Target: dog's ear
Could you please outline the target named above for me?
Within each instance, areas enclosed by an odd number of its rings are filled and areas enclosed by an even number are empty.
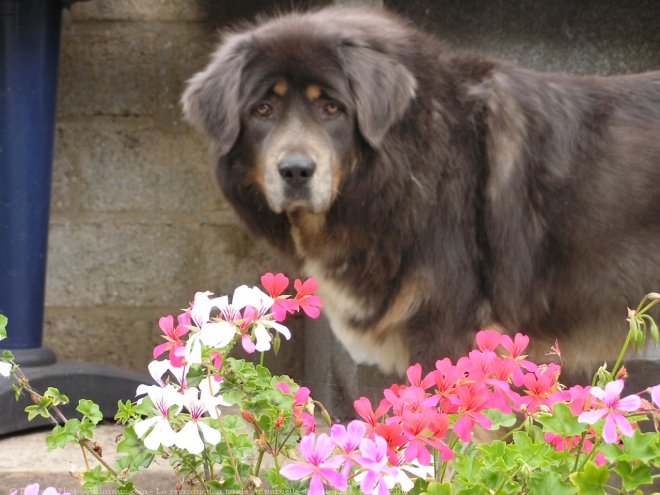
[[[243,69],[246,64],[250,50],[250,42],[241,36],[234,36],[225,41],[213,55],[211,61],[204,70],[198,73],[190,79],[184,92],[181,101],[185,118],[198,129],[206,133],[213,141],[219,156],[227,155],[238,137],[240,129],[240,120],[241,82]]]
[[[389,129],[402,117],[415,96],[417,84],[414,76],[404,65],[392,56],[367,46],[344,43],[340,50],[343,67],[351,88],[356,106],[359,129],[368,143],[374,147],[378,147]]]

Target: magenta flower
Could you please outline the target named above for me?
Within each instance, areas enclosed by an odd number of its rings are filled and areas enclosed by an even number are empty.
[[[294,283],[294,287],[297,292],[295,299],[298,303],[300,307],[308,317],[315,319],[320,316],[320,308],[323,307],[323,303],[320,297],[313,294],[318,290],[318,284],[314,278],[310,278],[304,282],[298,279]]]
[[[386,440],[381,437],[376,435],[373,440],[367,438],[362,441],[360,445],[360,449],[361,455],[357,456],[356,460],[366,471],[365,475],[360,475],[360,489],[363,494],[368,494],[389,495],[390,491],[385,478],[387,475],[393,480],[398,478],[399,470],[388,466],[388,458],[387,456],[388,448]]]
[[[178,367],[182,366],[185,352],[185,343],[181,338],[190,331],[186,324],[181,322],[188,319],[185,314],[178,316],[178,325],[174,327],[172,315],[160,318],[159,325],[164,334],[163,338],[167,341],[153,348],[153,358],[155,359],[165,352],[169,351],[169,359],[174,367]]]
[[[273,318],[278,322],[285,320],[287,313],[293,314],[299,310],[299,302],[295,299],[291,299],[286,295],[282,295],[289,285],[289,280],[283,273],[273,274],[269,272],[261,276],[261,282],[263,286],[274,301],[272,308]]]
[[[588,424],[593,424],[605,418],[605,422],[603,430],[603,438],[606,443],[613,443],[617,441],[617,429],[625,436],[632,436],[634,429],[631,424],[622,413],[633,412],[639,409],[641,405],[641,399],[635,395],[630,395],[621,399],[619,398],[624,386],[623,380],[616,380],[605,385],[605,389],[598,387],[592,387],[590,391],[592,396],[598,399],[600,407],[580,414],[577,421]]]
[[[314,432],[302,438],[300,445],[300,451],[306,463],[295,463],[284,466],[279,472],[286,478],[294,481],[306,479],[310,479],[309,495],[325,495],[324,481],[339,491],[345,491],[348,485],[347,480],[336,470],[343,464],[343,459],[338,456],[330,457],[335,447],[333,440],[326,434],[319,435],[317,441]]]
[[[340,424],[336,424],[331,427],[331,436],[333,440],[340,449],[340,456],[344,458],[344,467],[342,472],[345,477],[348,477],[350,471],[354,464],[354,457],[358,448],[366,433],[366,426],[362,421],[354,420],[349,423],[347,427]]]

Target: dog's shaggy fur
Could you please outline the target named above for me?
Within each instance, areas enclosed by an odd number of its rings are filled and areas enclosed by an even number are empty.
[[[660,72],[624,77],[575,77],[535,72],[474,55],[447,53],[437,42],[394,15],[381,10],[336,8],[309,13],[287,15],[227,34],[207,67],[191,79],[182,100],[187,119],[208,134],[213,143],[219,181],[225,195],[250,229],[299,261],[306,272],[318,279],[333,330],[357,360],[400,372],[412,361],[432,365],[438,357],[462,355],[472,343],[476,329],[495,324],[509,331],[525,331],[547,346],[558,338],[567,362],[606,358],[618,347],[625,333],[626,306],[634,306],[645,293],[660,289]]]

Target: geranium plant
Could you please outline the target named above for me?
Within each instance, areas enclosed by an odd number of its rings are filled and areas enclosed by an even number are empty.
[[[142,493],[131,481],[135,473],[149,466],[157,456],[167,459],[180,480],[177,489],[190,488],[199,493],[263,493],[267,490],[316,494],[345,492],[384,495],[395,492],[415,495],[482,494],[642,494],[659,478],[660,461],[660,385],[641,391],[627,391],[623,358],[630,346],[642,347],[649,333],[658,344],[658,328],[648,312],[660,301],[660,294],[650,293],[628,317],[630,331],[614,367],[601,366],[590,385],[566,387],[561,384],[561,355],[558,343],[551,351],[558,363],[537,364],[524,355],[530,339],[521,333],[511,337],[492,330],[478,332],[477,348],[455,362],[440,358],[432,371],[415,364],[407,370],[407,383],[388,387],[376,407],[366,396],[355,400],[356,419],[346,425],[332,424],[323,406],[311,398],[309,390],[285,376],[273,376],[263,365],[263,352],[278,351],[282,340],[292,336],[284,323],[288,316],[301,311],[313,318],[319,317],[322,301],[314,294],[318,284],[312,279],[294,282],[295,296],[286,295],[289,278],[268,273],[261,278],[263,288],[240,286],[230,298],[201,291],[180,315],[160,318],[164,342],[155,348],[149,370],[155,382],[137,387],[136,400],[120,403],[115,419],[126,427],[116,449],[123,456],[112,466],[99,453],[93,439],[93,428],[103,417],[95,404],[81,399],[77,408],[81,419],[65,419],[57,406],[69,400],[57,390],[35,391],[9,352],[3,354],[0,373],[14,377],[16,393],[29,392],[35,404],[26,408],[29,417],[46,416],[56,425],[46,440],[49,450],[75,442],[97,462],[89,460],[82,489],[96,494],[106,483],[116,486],[120,493]],[[260,365],[232,356],[232,350],[239,344],[247,353],[262,352]],[[320,414],[329,424],[326,432],[317,431],[316,418]],[[0,338],[5,337],[6,318],[0,321]]]

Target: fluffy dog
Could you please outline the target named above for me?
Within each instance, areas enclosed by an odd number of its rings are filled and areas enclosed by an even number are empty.
[[[461,355],[472,345],[475,331],[494,324],[511,332],[521,330],[537,338],[543,353],[557,337],[568,364],[606,358],[618,348],[625,333],[626,306],[634,306],[645,293],[660,289],[660,72],[624,77],[575,77],[535,72],[479,56],[448,53],[435,40],[389,12],[377,9],[331,8],[314,12],[289,14],[226,34],[207,67],[190,80],[182,100],[186,118],[210,137],[222,192],[252,232],[298,260],[304,271],[318,279],[332,329],[358,362],[378,364],[384,371],[403,372],[412,361],[430,366],[440,357]]]

